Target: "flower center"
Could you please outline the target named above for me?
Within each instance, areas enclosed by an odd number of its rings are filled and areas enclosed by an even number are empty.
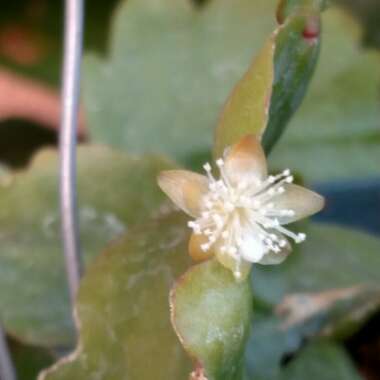
[[[201,249],[206,252],[217,242],[221,252],[227,254],[240,261],[240,249],[247,237],[253,237],[259,241],[265,252],[272,251],[277,253],[288,244],[284,235],[291,238],[298,243],[306,239],[306,235],[301,233],[296,234],[281,226],[282,222],[296,214],[293,210],[276,207],[276,198],[286,192],[286,184],[293,183],[293,177],[288,169],[275,176],[268,176],[264,181],[257,178],[243,179],[236,184],[231,182],[224,167],[224,161],[220,158],[216,163],[220,172],[220,179],[216,180],[211,173],[211,167],[208,162],[204,166],[209,182],[209,191],[202,200],[202,209],[201,216],[197,219],[188,223],[189,227],[193,229],[195,234],[202,234],[207,237],[207,242],[201,245]]]

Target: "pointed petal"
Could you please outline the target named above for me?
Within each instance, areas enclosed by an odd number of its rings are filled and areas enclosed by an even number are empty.
[[[204,261],[210,259],[214,254],[213,246],[207,251],[206,252],[201,249],[201,245],[205,243],[207,243],[208,239],[205,235],[201,234],[195,234],[193,232],[190,238],[188,247],[189,253],[193,260],[199,262]]]
[[[225,253],[220,250],[220,246],[216,245],[214,251],[215,249],[215,255],[220,264],[232,271],[237,281],[242,281],[246,279],[250,273],[251,268],[252,264],[249,262],[242,259],[238,260]]]
[[[188,214],[194,217],[200,216],[201,202],[202,198],[208,191],[208,180],[206,177],[199,174],[183,170],[170,170],[161,172],[158,177],[158,183],[160,187],[176,205]]]
[[[261,181],[267,177],[267,167],[265,155],[259,139],[253,135],[247,135],[241,139],[238,143],[234,145],[226,152],[225,159],[225,172],[229,180],[234,184],[244,181],[250,183],[254,183],[258,180]]]
[[[312,191],[300,186],[292,184],[288,184],[285,186],[285,192],[277,196],[273,200],[274,206],[276,210],[290,210],[294,211],[294,216],[280,216],[278,219],[281,225],[287,224],[312,215],[320,211],[324,206],[325,202],[322,196]]]

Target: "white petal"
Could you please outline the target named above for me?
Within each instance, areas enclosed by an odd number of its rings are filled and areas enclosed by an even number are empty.
[[[269,249],[258,263],[264,265],[274,265],[282,263],[287,257],[290,253],[292,249],[291,245],[287,239],[284,235],[275,230],[268,230],[268,233],[277,237],[274,244],[276,244],[280,249],[279,253]]]
[[[238,260],[220,249],[223,245],[225,243],[221,241],[216,244],[214,248],[215,248],[215,254],[217,259],[220,263],[222,265],[234,273],[239,272],[240,274],[239,278],[235,278],[239,281],[242,281],[246,279],[250,272],[252,264],[245,260]]]
[[[193,217],[198,217],[201,211],[202,198],[208,191],[208,180],[206,177],[199,174],[183,170],[170,170],[161,172],[158,177],[158,183],[160,187],[178,207]]]
[[[287,257],[290,253],[291,249],[290,245],[285,246],[287,247],[282,248],[280,252],[278,252],[268,251],[258,263],[264,265],[272,265],[281,264]]]
[[[267,249],[259,239],[255,235],[251,234],[247,234],[243,239],[242,244],[240,248],[240,253],[244,260],[254,263],[260,262],[267,251]]]
[[[257,180],[262,181],[267,177],[267,167],[265,155],[259,139],[253,135],[247,135],[234,145],[226,152],[225,159],[225,172],[230,181],[235,185],[243,181],[250,184],[257,182]]]
[[[287,215],[278,217],[280,224],[287,224],[312,215],[320,211],[324,206],[324,198],[318,194],[312,191],[300,186],[292,184],[284,184],[285,192],[276,196],[273,200],[275,210],[290,210],[294,212],[294,215],[290,216]]]

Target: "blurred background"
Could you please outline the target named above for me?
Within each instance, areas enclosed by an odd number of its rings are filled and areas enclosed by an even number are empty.
[[[60,87],[60,70],[62,58],[62,36],[63,14],[62,2],[54,0],[11,0],[3,3],[0,15],[0,171],[21,170],[26,167],[35,152],[45,146],[56,146],[60,111],[59,95]],[[313,187],[327,197],[327,208],[315,219],[324,222],[332,222],[356,228],[374,235],[380,235],[380,171],[375,168],[380,166],[380,139],[379,132],[364,137],[371,143],[371,161],[375,169],[359,175],[346,174],[342,177],[318,175],[310,181]],[[110,41],[112,37],[112,17],[122,0],[92,0],[87,2],[84,41],[85,54],[106,59],[110,54]],[[380,379],[380,314],[376,312],[362,328],[344,343],[364,378],[368,380]],[[355,19],[360,26],[359,41],[353,42],[360,52],[369,51],[373,54],[380,49],[380,0],[335,0],[336,4]],[[10,342],[15,361],[19,363],[27,363],[26,357],[33,355],[35,359],[30,369],[22,364],[18,365],[20,378],[27,378],[52,361],[46,353],[20,345],[10,338]],[[79,142],[91,141],[92,135],[89,125],[91,118],[86,111],[87,102],[83,102],[80,117]],[[219,0],[193,0],[195,12],[205,12],[210,4]],[[270,6],[266,6],[266,12],[260,11],[260,17],[267,18],[259,24],[272,25],[275,18]],[[198,155],[187,161],[188,165],[197,166],[199,161],[207,154],[201,148]],[[326,44],[335,44],[335,54],[340,55],[340,39]],[[380,89],[378,80],[376,85],[379,102]],[[379,78],[378,72],[373,74],[373,78]],[[265,33],[272,27],[264,26]],[[144,37],[144,24],[140,33]],[[261,42],[254,42],[255,47],[259,46]],[[361,159],[353,156],[352,161]],[[376,128],[380,128],[380,118]],[[256,20],[253,14],[252,23]],[[246,54],[251,57],[252,51]],[[230,82],[235,80],[235,74]],[[377,105],[380,110],[380,101]]]

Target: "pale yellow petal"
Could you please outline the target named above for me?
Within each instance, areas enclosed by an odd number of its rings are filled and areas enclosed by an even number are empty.
[[[176,205],[188,214],[194,217],[198,217],[201,211],[201,204],[202,198],[208,191],[208,180],[206,177],[199,174],[183,170],[170,170],[161,172],[158,177],[158,183],[160,187]]]
[[[280,224],[288,224],[316,213],[323,209],[325,202],[322,196],[312,191],[300,186],[292,184],[284,185],[285,192],[276,196],[273,200],[275,210],[290,210],[294,211],[294,216],[282,216],[278,218]]]
[[[241,139],[238,143],[232,146],[225,154],[225,171],[228,178],[235,185],[242,181],[245,181],[249,183],[254,183],[258,180],[263,181],[267,176],[267,166],[265,154],[258,138],[253,135],[247,135]]]
[[[211,258],[214,254],[213,247],[212,247],[207,251],[206,252],[201,249],[201,245],[207,243],[208,239],[205,235],[201,234],[197,234],[193,233],[190,238],[188,247],[189,253],[193,260],[199,262],[207,260]]]

